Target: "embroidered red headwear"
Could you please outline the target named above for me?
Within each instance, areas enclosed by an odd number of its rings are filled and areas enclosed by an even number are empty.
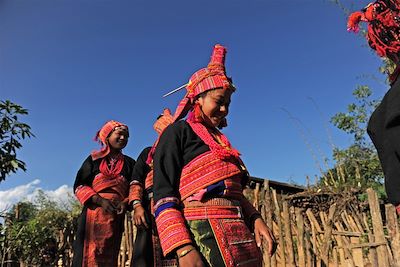
[[[349,17],[347,26],[349,31],[359,32],[359,23],[363,21],[368,23],[367,39],[371,48],[375,50],[380,57],[388,57],[398,65],[399,64],[400,40],[399,41],[400,33],[400,4],[399,0],[378,0],[373,3],[371,3],[361,11],[352,13]]]
[[[153,125],[154,130],[159,134],[157,135],[161,135],[165,128],[173,122],[173,118],[169,109],[167,108],[165,108],[162,113]]]
[[[127,130],[128,130],[128,126],[122,123],[113,120],[109,120],[111,121],[106,122],[103,126],[97,133],[94,139],[94,140],[99,142],[102,146],[101,150],[93,151],[91,154],[93,160],[99,159],[104,157],[108,155],[110,151],[110,149],[109,145],[107,141],[107,137],[117,128],[121,127],[126,129]]]
[[[172,123],[173,123],[173,118],[169,109],[165,107],[162,114],[158,117],[156,121],[153,125],[154,130],[157,132],[159,137],[157,139],[153,145],[148,155],[146,162],[147,164],[151,164],[153,159],[154,153],[159,140],[159,138],[166,127]]]
[[[192,75],[189,82],[186,86],[187,92],[185,96],[179,104],[174,115],[174,121],[178,120],[186,116],[189,110],[193,108],[194,101],[196,97],[200,94],[209,90],[216,89],[218,88],[235,90],[231,80],[226,74],[225,67],[225,62],[226,48],[218,44],[214,46],[214,47],[210,62],[207,67],[199,70]]]

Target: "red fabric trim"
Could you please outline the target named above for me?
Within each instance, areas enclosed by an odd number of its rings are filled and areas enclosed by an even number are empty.
[[[100,172],[106,176],[110,177],[114,177],[118,176],[121,172],[124,165],[124,157],[122,153],[119,153],[114,159],[110,158],[103,158],[100,164]]]
[[[230,267],[240,266],[251,267],[261,266],[262,262],[262,257],[259,249],[257,246],[253,236],[242,219],[231,220],[229,219],[210,219],[209,221],[221,253],[225,262],[225,266]]]
[[[75,194],[80,203],[83,205],[93,196],[97,194],[91,187],[84,185],[80,185],[82,186],[78,186],[75,191]]]
[[[154,173],[153,168],[147,175],[145,181],[145,189],[147,189],[153,186],[153,177]]]
[[[241,177],[242,173],[238,166],[232,162],[219,159],[210,151],[203,154],[199,156],[194,159],[188,164],[183,168],[181,177],[180,182],[179,190],[181,195],[181,199],[184,200],[185,199],[199,190],[217,182],[229,178],[233,178],[236,176]]]
[[[180,204],[180,200],[179,202],[178,198],[174,197],[166,197],[164,198],[163,198],[157,201],[157,203],[155,203],[154,207],[154,211],[155,211],[162,205],[169,202],[175,203],[179,205]]]
[[[117,266],[118,256],[122,234],[122,228],[120,228],[121,222],[124,218],[124,216],[108,213],[104,211],[100,206],[94,209],[87,209],[84,244],[83,266]],[[108,199],[114,202],[118,202],[122,201],[121,197],[117,194],[107,193],[100,193],[101,197]]]
[[[235,199],[241,199],[239,198],[243,197],[243,189],[241,183],[241,177],[236,176],[236,177],[226,179],[225,181],[224,179],[224,183],[226,187],[224,194],[224,197]]]
[[[185,220],[184,219],[181,212],[175,209],[171,208],[165,210],[160,213],[156,219],[156,223],[160,241],[164,256],[165,256],[173,251],[177,248],[183,245],[192,243],[191,237],[189,232],[185,224]]]
[[[101,173],[99,173],[95,178],[92,184],[93,191],[100,192],[105,189],[110,188],[111,188],[118,193],[124,198],[128,196],[129,190],[129,186],[124,177],[120,176],[113,178],[108,177]]]
[[[217,218],[233,219],[237,219],[242,217],[242,215],[240,207],[236,206],[206,206],[204,207],[189,207],[184,209],[184,216],[186,220],[197,220]]]
[[[239,158],[240,154],[237,150],[232,147],[227,137],[221,132],[217,128],[210,129],[206,127],[203,123],[196,121],[195,115],[192,112],[187,120],[187,121],[190,126],[195,133],[199,136],[199,138],[207,144],[212,152],[220,159],[227,159],[231,157]],[[216,139],[220,141],[218,143]]]
[[[129,188],[129,200],[128,202],[129,204],[135,200],[142,200],[143,194],[143,188],[141,184],[139,183],[131,183],[130,187]]]

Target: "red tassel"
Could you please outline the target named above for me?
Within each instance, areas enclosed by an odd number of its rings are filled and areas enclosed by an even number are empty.
[[[349,17],[347,24],[347,27],[348,31],[352,31],[357,33],[359,30],[359,25],[360,21],[365,20],[364,13],[359,11],[352,13]]]

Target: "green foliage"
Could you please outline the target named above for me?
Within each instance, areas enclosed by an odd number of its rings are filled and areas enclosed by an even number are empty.
[[[371,187],[375,189],[379,194],[381,198],[385,196],[383,185],[383,174],[377,153],[372,143],[366,133],[367,125],[370,116],[379,103],[377,99],[371,99],[372,93],[371,89],[365,85],[360,85],[352,92],[356,102],[348,104],[346,112],[339,112],[331,118],[331,123],[339,129],[352,136],[352,144],[348,147],[343,149],[333,148],[333,158],[335,161],[335,166],[327,171],[321,178],[322,185],[341,190],[348,188],[357,188],[361,190]]]
[[[359,85],[353,92],[356,102],[352,103],[347,106],[347,112],[340,112],[336,114],[331,118],[331,122],[338,128],[349,134],[353,135],[354,144],[361,147],[368,146],[369,142],[366,138],[366,128],[369,118],[373,111],[379,103],[379,101],[371,99],[372,91],[368,86],[364,85]]]
[[[3,231],[4,235],[3,247],[7,249],[14,256],[12,257],[29,265],[44,266],[55,266],[59,257],[67,247],[63,243],[65,239],[65,235],[72,232],[74,222],[78,214],[72,212],[72,208],[67,209],[61,207],[55,202],[49,199],[43,192],[39,192],[38,196],[34,202],[20,202],[13,207],[8,214],[8,219],[5,224]],[[78,206],[75,201],[71,198],[71,202],[76,203],[73,205]]]
[[[34,136],[29,125],[18,120],[18,115],[27,115],[28,111],[20,106],[7,100],[5,101],[0,101],[0,182],[5,179],[8,174],[14,173],[19,169],[26,170],[26,166],[24,162],[17,158],[17,150],[22,148],[21,140]]]

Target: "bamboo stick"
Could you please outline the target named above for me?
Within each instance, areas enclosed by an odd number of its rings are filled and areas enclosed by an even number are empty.
[[[306,231],[305,234],[305,238],[304,236],[305,241],[306,259],[306,265],[307,267],[311,267],[314,266],[313,256],[311,252],[312,252],[311,244],[310,240],[310,236],[309,232]]]
[[[367,243],[359,243],[347,245],[342,246],[338,246],[338,248],[347,248],[351,250],[358,248],[371,247],[376,247],[381,246],[387,244],[387,242],[371,242]]]
[[[298,249],[298,266],[301,267],[305,267],[305,260],[304,241],[304,219],[302,213],[302,209],[298,208],[296,208],[296,216],[298,232],[298,237],[297,235],[298,240],[297,245]]]
[[[354,266],[354,262],[352,256],[351,250],[349,248],[349,242],[347,238],[343,236],[338,236],[338,248],[339,248],[343,249],[344,255],[344,262],[341,257],[341,260],[344,265],[345,263],[347,264],[351,263],[353,267]],[[343,231],[344,230],[342,225],[338,222],[335,222],[334,224],[339,231]]]
[[[269,180],[265,180],[264,185],[264,192],[265,190],[264,197],[264,210],[263,208],[266,223],[269,228],[273,231],[272,214],[272,209],[270,193]],[[268,253],[268,248],[265,246],[267,246],[264,241],[263,244],[263,258],[264,266],[268,267],[272,266],[276,267],[276,263],[275,256],[270,257]],[[275,264],[272,264],[272,261],[275,261]]]
[[[399,224],[398,226],[396,211],[394,206],[390,204],[386,204],[385,207],[386,218],[387,224],[387,228],[390,239],[393,256],[393,261],[392,265],[395,266],[400,266],[400,239]]]
[[[374,229],[375,242],[386,242],[380,210],[378,198],[375,191],[373,189],[369,188],[368,190],[367,188],[368,200],[372,219],[373,231]],[[382,245],[377,247],[378,262],[378,266],[389,266],[388,255],[386,249],[386,245]]]
[[[368,251],[368,258],[372,266],[378,266],[377,259],[377,252],[375,247],[370,247]],[[371,230],[368,223],[367,215],[364,213],[362,214],[364,227],[367,229],[368,237],[369,242],[374,242],[375,240],[375,239]]]
[[[350,237],[350,241],[352,245],[351,245],[353,257],[354,262],[357,267],[364,267],[364,264],[362,250],[360,247],[355,247],[360,244],[359,238],[354,237]]]
[[[288,261],[288,265],[291,266],[295,266],[295,261],[293,245],[291,229],[290,211],[288,205],[287,201],[283,201],[283,218],[284,222],[285,238],[286,249]]]
[[[329,208],[329,212],[327,220],[325,225],[326,229],[325,227],[324,241],[322,251],[322,258],[326,266],[329,266],[329,251],[332,233],[333,220],[336,212],[336,207],[337,207],[336,203]]]
[[[276,190],[272,189],[272,196],[275,207],[274,211],[277,222],[279,237],[280,244],[278,246],[280,254],[280,262],[279,266],[286,267],[286,261],[285,244],[284,235],[283,237],[284,231],[281,218],[281,209],[278,200],[276,192]]]
[[[256,186],[254,192],[253,191],[254,199],[253,205],[259,212],[260,208],[259,197],[260,187],[260,183],[256,183]]]

